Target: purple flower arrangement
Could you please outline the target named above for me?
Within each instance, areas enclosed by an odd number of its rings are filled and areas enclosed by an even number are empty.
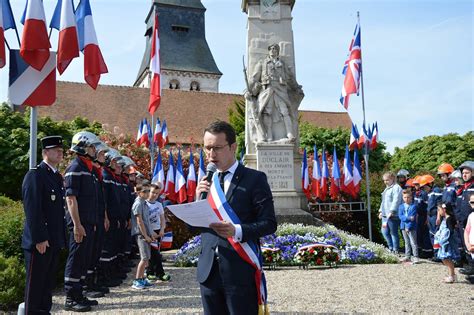
[[[303,235],[295,233],[278,236],[274,234],[266,236],[261,239],[261,244],[265,247],[279,249],[278,254],[272,252],[272,263],[279,265],[284,265],[288,266],[301,264],[301,260],[296,257],[299,248],[303,246],[318,243],[328,244],[333,246],[337,249],[339,263],[346,264],[362,264],[379,263],[384,262],[374,251],[363,245],[355,246],[345,242],[343,238],[339,235],[337,231],[327,231],[324,235],[318,236],[313,233],[309,232]],[[174,259],[176,266],[196,266],[199,257],[201,240],[200,236],[196,236],[183,245],[175,255]]]

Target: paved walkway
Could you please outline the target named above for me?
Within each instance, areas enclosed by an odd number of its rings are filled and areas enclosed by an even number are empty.
[[[301,270],[297,268],[279,268],[273,271],[266,271],[269,293],[269,306],[272,314],[293,313],[389,313],[472,314],[474,309],[474,287],[462,278],[455,284],[445,284],[441,282],[446,273],[446,268],[440,264],[424,261],[416,265],[361,265],[343,266],[333,269],[312,268],[308,270]],[[112,288],[111,293],[99,300],[100,305],[93,308],[95,313],[122,314],[188,314],[201,312],[199,288],[195,280],[196,268],[178,268],[168,265],[164,267],[172,276],[172,282],[158,284],[146,291],[137,291],[130,288],[132,273],[120,287]],[[63,313],[64,293],[59,293],[54,298],[53,313]]]

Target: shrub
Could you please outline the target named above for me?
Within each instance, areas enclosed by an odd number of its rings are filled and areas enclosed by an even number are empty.
[[[22,260],[23,258],[21,246],[21,239],[23,228],[24,214],[21,202],[11,200],[4,196],[0,196],[0,254],[7,258],[12,257]]]
[[[6,258],[0,254],[0,309],[4,311],[10,310],[23,301],[24,296],[25,282],[25,269],[19,260],[15,257]]]

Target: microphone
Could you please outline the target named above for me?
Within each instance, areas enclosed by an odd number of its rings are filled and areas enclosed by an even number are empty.
[[[212,179],[213,175],[217,169],[216,165],[214,163],[210,162],[207,166],[206,171],[206,179],[210,184],[212,181]],[[200,196],[200,200],[206,199],[207,198],[208,192],[202,192]]]

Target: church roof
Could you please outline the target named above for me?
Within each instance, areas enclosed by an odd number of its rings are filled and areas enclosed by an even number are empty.
[[[205,33],[204,16],[205,8],[199,0],[154,0],[159,14],[159,23],[160,45],[161,68],[165,70],[170,70],[211,74],[222,75],[214,59],[205,37]],[[137,75],[136,82],[137,83],[145,71],[149,69],[151,50],[151,42],[153,25],[154,21],[151,15],[153,11],[152,7],[146,21],[147,22],[145,36],[146,45],[141,65]]]
[[[139,121],[145,117],[150,121],[150,116],[147,110],[150,89],[124,86],[99,85],[96,91],[90,88],[87,84],[57,81],[57,100],[52,106],[38,107],[40,116],[50,116],[53,120],[64,121],[71,120],[78,116],[86,118],[91,121],[97,121],[105,125],[108,130],[126,134],[136,136]],[[166,119],[169,132],[170,143],[201,143],[204,128],[211,122],[217,119],[228,121],[229,109],[234,108],[233,103],[237,100],[242,100],[243,96],[239,94],[201,92],[164,89],[161,104],[155,115],[162,121]],[[351,128],[351,121],[347,113],[339,113],[315,111],[300,111],[302,121],[306,121],[319,127],[334,128],[340,126],[346,128]]]

